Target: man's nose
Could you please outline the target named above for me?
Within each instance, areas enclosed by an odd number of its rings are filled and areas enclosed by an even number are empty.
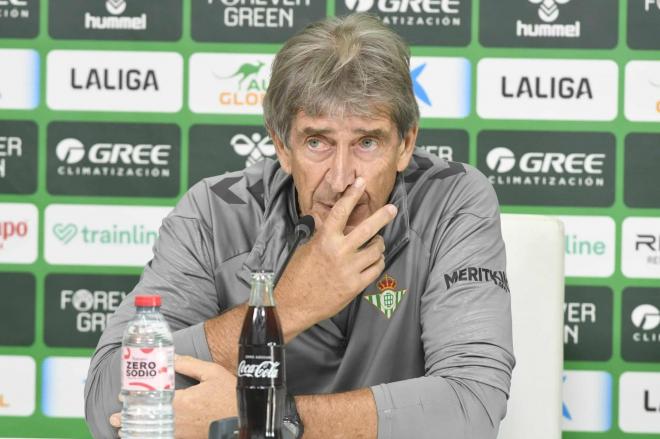
[[[349,149],[338,147],[333,157],[325,179],[335,193],[343,193],[354,181],[356,177],[356,171]]]

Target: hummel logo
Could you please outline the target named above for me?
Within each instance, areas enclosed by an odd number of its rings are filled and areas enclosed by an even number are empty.
[[[125,11],[126,7],[126,1],[124,0],[107,0],[105,4],[106,8],[106,9],[110,14],[115,15],[119,15],[123,13]]]
[[[559,12],[558,4],[566,4],[571,0],[528,0],[534,4],[540,4],[538,12],[539,17],[545,22],[554,22],[558,18]]]

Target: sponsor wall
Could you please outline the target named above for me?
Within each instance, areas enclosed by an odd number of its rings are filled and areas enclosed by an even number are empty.
[[[161,220],[189,187],[204,177],[238,169],[275,154],[273,145],[262,125],[261,105],[268,83],[270,62],[282,42],[308,23],[329,15],[363,11],[373,13],[412,43],[411,75],[422,116],[419,146],[439,156],[476,165],[495,186],[504,212],[555,215],[566,225],[565,363],[563,417],[564,438],[651,438],[660,432],[660,241],[660,0],[189,0],[0,0],[0,435],[15,437],[90,437],[83,421],[82,390],[91,353],[111,314],[136,283],[142,267],[149,259]]]

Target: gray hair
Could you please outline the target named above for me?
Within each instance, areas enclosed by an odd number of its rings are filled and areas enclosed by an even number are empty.
[[[292,120],[298,112],[303,111],[312,117],[353,115],[371,117],[377,115],[389,116],[397,127],[400,138],[419,121],[419,110],[414,96],[410,74],[410,53],[407,45],[400,36],[379,21],[376,17],[366,14],[354,14],[343,18],[331,17],[308,26],[285,43],[273,61],[270,83],[264,101],[264,115],[266,126],[287,145]]]

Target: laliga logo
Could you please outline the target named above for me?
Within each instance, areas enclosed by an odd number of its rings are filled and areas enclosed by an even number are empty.
[[[534,4],[540,4],[538,11],[538,15],[543,21],[548,23],[553,22],[558,18],[559,12],[558,4],[566,4],[571,0],[528,0]]]
[[[632,311],[631,318],[632,321],[635,326],[645,331],[649,331],[654,329],[660,325],[660,310],[654,306],[649,304],[643,304],[638,306]]]
[[[249,166],[260,160],[266,156],[273,156],[275,153],[275,148],[269,136],[263,136],[259,133],[255,132],[249,137],[244,134],[238,134],[232,137],[230,141],[231,146],[237,154],[246,158],[245,167]]]

